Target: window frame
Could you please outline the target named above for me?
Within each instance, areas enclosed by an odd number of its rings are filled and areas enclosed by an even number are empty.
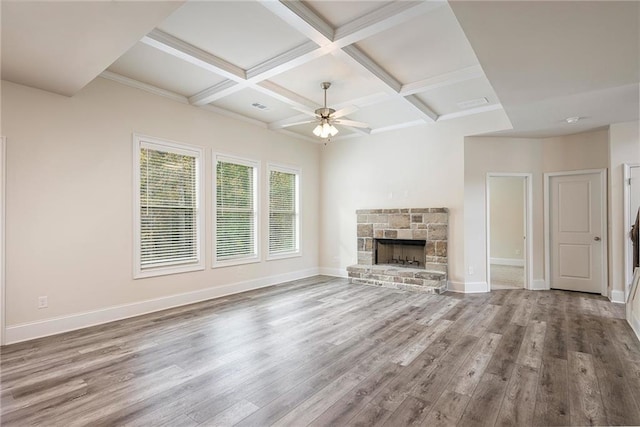
[[[266,194],[267,204],[267,237],[266,241],[267,247],[267,261],[284,259],[298,257],[302,256],[301,243],[301,203],[300,190],[302,179],[302,170],[298,167],[273,163],[268,163],[266,170],[266,180],[267,190]],[[294,251],[285,252],[273,254],[270,251],[270,194],[271,190],[270,175],[272,171],[291,174],[294,174],[296,178],[295,183],[295,214],[296,240],[295,244],[296,248]]]
[[[133,278],[138,279],[189,272],[205,270],[205,243],[203,238],[205,229],[205,210],[203,210],[205,169],[204,148],[197,146],[163,139],[140,134],[133,133],[133,211],[134,221],[133,228],[134,252],[133,267]],[[143,148],[146,148],[194,157],[196,168],[196,224],[197,230],[196,237],[197,263],[179,263],[143,269],[141,263],[141,219],[140,180],[141,176],[140,169],[140,153]]]
[[[212,184],[212,226],[213,230],[212,237],[212,245],[213,249],[212,258],[212,268],[220,268],[261,262],[260,225],[260,178],[261,174],[260,161],[235,155],[213,151]],[[251,167],[254,167],[254,189],[253,193],[254,211],[254,245],[255,251],[254,255],[218,260],[217,257],[217,167],[218,161]]]

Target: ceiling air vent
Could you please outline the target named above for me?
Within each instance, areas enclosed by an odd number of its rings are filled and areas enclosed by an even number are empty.
[[[468,109],[476,107],[483,105],[488,104],[488,101],[486,97],[481,97],[483,98],[480,98],[464,101],[457,103],[458,108],[463,109]]]
[[[258,102],[253,102],[255,103],[250,104],[254,107],[260,110],[268,110],[268,108],[267,106],[262,104]]]

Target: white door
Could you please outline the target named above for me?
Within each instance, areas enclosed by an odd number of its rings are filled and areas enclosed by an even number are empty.
[[[549,187],[550,251],[551,288],[596,293],[603,293],[604,267],[603,204],[605,200],[602,175],[600,172],[565,175],[550,177]]]

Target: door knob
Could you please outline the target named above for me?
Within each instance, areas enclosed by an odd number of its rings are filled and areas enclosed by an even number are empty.
[[[595,239],[593,240],[597,241],[601,241],[601,238],[597,236],[593,238]]]

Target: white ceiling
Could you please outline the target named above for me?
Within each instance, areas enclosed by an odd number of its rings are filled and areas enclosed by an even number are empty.
[[[393,1],[266,1],[112,2],[2,2],[2,79],[72,96],[97,75],[273,129],[316,141],[312,134],[313,123],[282,128],[286,124],[310,119],[304,112],[316,109],[324,102],[320,82],[331,81],[327,104],[336,109],[350,107],[348,119],[366,122],[370,128],[358,131],[341,126],[337,139],[417,125],[504,108],[514,126],[511,135],[544,136],[571,133],[638,118],[638,2],[577,2]],[[577,125],[569,126],[562,119],[571,116],[585,117]],[[485,98],[487,103],[468,108],[464,102]]]
[[[522,136],[548,136],[574,133],[607,125],[611,123],[638,120],[639,44],[639,30],[640,3],[611,1],[554,1],[532,2],[528,1],[490,2],[452,1],[452,7],[475,51],[515,130],[501,133]],[[566,124],[565,118],[578,116],[584,118],[574,125]]]
[[[2,79],[68,96],[73,95],[92,80],[157,24],[181,6],[182,2],[113,2],[1,1],[1,25]]]

